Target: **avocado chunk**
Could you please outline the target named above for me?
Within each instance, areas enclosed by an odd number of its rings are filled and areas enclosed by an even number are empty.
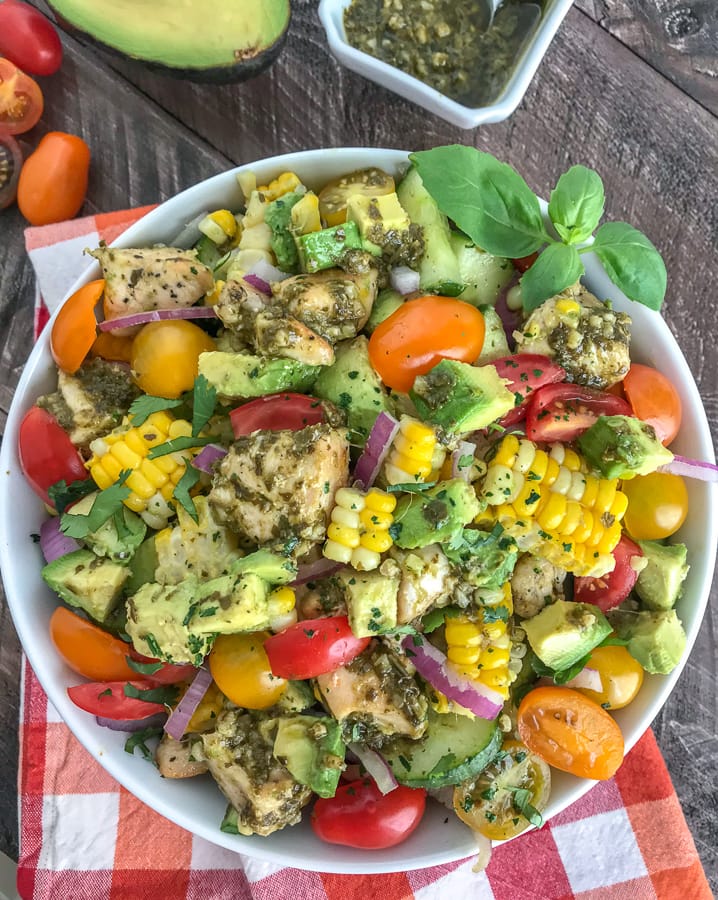
[[[437,483],[433,488],[421,492],[406,494],[399,500],[394,515],[394,521],[391,530],[396,546],[405,549],[416,549],[436,542],[441,543],[451,540],[461,534],[463,527],[473,521],[480,511],[480,506],[473,488],[462,479],[457,478]]]
[[[345,748],[339,723],[330,717],[298,716],[278,719],[273,751],[275,758],[284,765],[298,782],[309,787],[321,797],[333,797],[344,765]]]
[[[147,527],[140,517],[123,505],[117,515],[110,518],[94,532],[90,532],[82,539],[97,556],[106,557],[114,561],[128,563],[145,538]],[[97,491],[85,496],[66,511],[65,515],[88,515],[97,496]]]
[[[259,577],[270,585],[284,585],[294,580],[297,575],[297,566],[292,560],[285,556],[266,549],[260,549],[234,562],[231,567],[232,573],[250,573]]]
[[[628,641],[627,648],[629,652],[649,674],[668,674],[678,665],[685,651],[687,638],[681,622],[674,609],[656,611],[646,610],[636,612],[619,610],[620,615],[611,618],[619,637]]]
[[[297,192],[290,192],[269,203],[265,211],[264,220],[271,230],[270,246],[276,257],[278,267],[284,272],[297,273],[299,266],[299,256],[293,232],[291,228],[292,220],[291,216],[292,208],[301,200],[303,195]]]
[[[213,10],[198,1],[149,5],[143,0],[125,0],[121,4],[108,0],[52,0],[50,6],[59,17],[85,40],[89,39],[102,48],[146,64],[160,73],[200,82],[226,83],[250,78],[267,68],[279,54],[287,34],[290,18],[290,0],[244,0]]]
[[[444,359],[425,374],[417,376],[409,393],[422,420],[441,427],[455,434],[463,434],[480,429],[495,421],[514,407],[515,399],[492,365],[475,366],[449,359]]]
[[[530,646],[538,658],[547,666],[556,671],[567,669],[600,644],[613,630],[600,608],[591,604],[559,600],[547,606],[535,616],[522,621],[521,626],[525,631]]]
[[[203,375],[220,396],[229,399],[245,399],[285,391],[308,392],[312,387],[322,367],[309,365],[287,358],[266,358],[238,352],[211,351],[200,354],[199,361],[199,374]]]
[[[518,558],[518,548],[513,538],[506,534],[501,526],[497,525],[492,532],[486,532],[476,528],[464,528],[444,550],[446,557],[460,569],[462,581],[477,588],[488,590],[498,590],[510,579]],[[506,613],[508,618],[508,610],[502,606]]]
[[[515,270],[510,260],[490,254],[481,250],[462,232],[452,231],[450,237],[451,247],[457,259],[460,274],[464,287],[461,296],[462,300],[476,306],[489,305],[494,306],[502,289],[511,281]]]
[[[297,244],[302,271],[308,273],[312,273],[338,266],[347,251],[354,249],[362,249],[362,242],[356,224],[348,222],[315,232],[311,232],[297,237]]]
[[[499,358],[509,355],[510,351],[504,327],[500,317],[492,306],[481,306],[480,310],[484,318],[485,328],[484,340],[480,355],[475,362],[475,366],[483,366],[490,363]]]
[[[340,573],[337,578],[344,588],[349,621],[352,631],[356,637],[371,637],[393,630],[397,625],[397,598],[400,582],[400,576],[386,576],[377,571],[362,573],[349,571]]]
[[[673,608],[681,595],[684,582],[689,570],[687,563],[687,547],[683,544],[664,544],[654,541],[637,541],[647,563],[639,574],[635,589],[642,602],[643,607],[652,610],[668,610]]]
[[[152,535],[141,544],[135,553],[129,565],[129,576],[125,582],[124,589],[126,595],[134,594],[143,584],[156,581],[156,573],[159,563],[155,545],[155,535]]]
[[[291,680],[286,682],[286,687],[279,699],[272,708],[279,712],[284,713],[297,713],[302,712],[316,705],[317,701],[309,681],[301,681]]]
[[[376,329],[378,325],[395,312],[402,306],[405,301],[404,297],[396,291],[391,288],[387,288],[380,291],[375,301],[369,318],[365,326],[365,331],[370,334]]]
[[[578,438],[577,443],[588,464],[608,479],[631,477],[635,475],[646,475],[656,470],[659,466],[670,463],[674,455],[656,439],[655,432],[651,426],[631,416],[614,415],[616,416],[600,416],[593,425]]]
[[[102,559],[90,550],[81,549],[59,557],[44,567],[41,574],[46,583],[69,605],[82,609],[93,619],[102,623],[112,614],[122,594],[123,586],[130,573],[127,566],[108,559]]]

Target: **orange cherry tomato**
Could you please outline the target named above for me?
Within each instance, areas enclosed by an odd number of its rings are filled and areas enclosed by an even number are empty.
[[[21,171],[18,186],[17,202],[23,216],[33,225],[45,225],[73,218],[81,209],[87,191],[90,151],[85,141],[79,137],[61,132],[50,132],[42,138],[37,148],[27,159]]]
[[[0,57],[0,129],[10,134],[21,134],[31,129],[41,117],[44,105],[42,93],[37,83],[14,65],[10,60]]]
[[[182,393],[191,389],[198,374],[199,354],[216,349],[214,340],[198,326],[189,321],[171,319],[145,324],[133,340],[131,356],[131,366],[135,382],[145,393],[166,398],[178,398]]]
[[[51,335],[51,352],[56,365],[65,372],[72,374],[78,370],[95,341],[97,324],[94,310],[103,293],[105,284],[104,279],[98,279],[85,285],[68,298],[61,308],[53,325]]]
[[[654,472],[644,476],[637,476],[623,482],[622,489],[628,500],[628,504],[623,523],[626,529],[635,540],[661,540],[674,534],[683,524],[687,516],[689,505],[688,493],[684,479],[680,476],[662,472]]]
[[[485,332],[484,318],[480,311],[468,303],[452,298],[434,295],[427,295],[407,301],[375,329],[369,341],[369,352],[371,363],[386,385],[398,391],[409,392],[417,375],[424,374],[445,358],[471,363],[476,360],[482,349]]]
[[[644,679],[644,669],[630,654],[624,646],[605,646],[594,648],[586,665],[599,672],[601,683],[601,691],[595,691],[585,688],[576,689],[606,709],[618,709],[627,706],[638,694]]]
[[[90,349],[90,356],[112,361],[118,361],[130,363],[134,336],[130,335],[119,335],[108,332],[101,332],[97,336]]]
[[[79,674],[94,681],[116,681],[137,679],[138,675],[127,663],[126,658],[130,652],[130,645],[63,607],[58,607],[50,618],[50,632],[51,638],[60,655],[70,668]]]
[[[624,754],[624,741],[619,727],[612,717],[595,702],[577,691],[569,688],[548,686],[532,689],[524,698],[519,706],[517,723],[519,735],[528,748],[554,767],[580,777],[598,780],[610,779],[621,765]]]
[[[659,440],[665,445],[670,444],[675,438],[680,428],[682,416],[682,403],[677,390],[669,379],[659,371],[651,367],[634,363],[630,368],[622,383],[625,394],[636,416],[653,427]]]

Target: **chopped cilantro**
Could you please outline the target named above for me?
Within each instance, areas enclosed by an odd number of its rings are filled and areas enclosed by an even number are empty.
[[[170,399],[149,395],[141,395],[134,400],[129,407],[128,414],[132,421],[132,426],[139,426],[145,423],[148,418],[154,413],[174,408],[180,405],[184,402],[182,398],[174,399]]]
[[[125,658],[129,667],[140,674],[147,675],[152,675],[161,669],[164,664],[160,661],[144,663],[134,659],[128,655]]]
[[[148,454],[148,459],[154,459],[174,452],[192,449],[212,443],[213,438],[209,437],[178,437],[151,448]]]
[[[125,752],[134,755],[135,749],[139,750],[143,758],[153,763],[153,765],[157,766],[153,751],[147,746],[146,741],[153,738],[157,738],[161,737],[163,729],[160,727],[150,727],[134,733],[129,736],[126,741],[124,747]]]
[[[194,386],[192,394],[193,400],[192,429],[192,436],[197,437],[214,413],[217,399],[217,391],[208,381],[204,375],[198,375],[194,382]]]
[[[63,479],[48,487],[48,497],[58,513],[59,514],[63,513],[66,508],[97,489],[96,485],[92,479],[88,478],[74,481],[68,484]]]
[[[177,688],[173,686],[162,686],[154,688],[143,689],[139,689],[129,682],[124,685],[124,692],[125,696],[147,702],[171,705],[177,700]]]
[[[541,814],[530,802],[532,795],[530,791],[524,788],[513,788],[514,795],[513,800],[514,808],[530,822],[533,826],[540,827],[543,823],[543,818]]]
[[[198,514],[193,500],[189,492],[196,485],[200,477],[200,472],[188,463],[184,473],[175,487],[173,494],[175,499],[185,510],[194,521],[198,523]]]
[[[78,539],[84,539],[88,534],[96,531],[121,508],[124,501],[130,496],[131,490],[123,485],[130,474],[130,470],[123,470],[114,484],[98,493],[88,514],[77,514],[63,513],[60,523],[61,531],[68,536]]]
[[[438,482],[422,482],[414,483],[410,482],[391,485],[388,485],[385,489],[387,493],[407,492],[414,493],[424,491],[434,487]]]

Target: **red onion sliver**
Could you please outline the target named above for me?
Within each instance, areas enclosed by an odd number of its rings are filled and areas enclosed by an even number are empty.
[[[245,274],[242,279],[262,293],[268,296],[271,296],[271,288],[269,283],[259,276],[254,274]]]
[[[257,276],[265,282],[269,284],[276,281],[281,281],[291,277],[289,273],[282,271],[265,260],[259,260],[248,269],[247,274]]]
[[[365,490],[371,487],[391,447],[392,442],[399,429],[399,422],[386,412],[381,412],[377,417],[369,435],[365,447],[355,466],[354,475],[355,480],[359,482]]]
[[[111,730],[123,732],[135,732],[154,727],[160,727],[164,724],[166,717],[166,713],[156,713],[148,717],[136,720],[118,720],[104,717],[96,716],[97,724]]]
[[[175,319],[217,318],[216,312],[212,306],[193,306],[183,308],[152,310],[103,321],[98,324],[99,330],[103,332],[160,321]]]
[[[331,576],[344,567],[345,565],[323,557],[321,557],[313,562],[299,566],[297,576],[291,584],[297,586],[312,581]]]
[[[602,690],[602,683],[599,671],[585,666],[576,676],[562,684],[561,686],[575,689],[584,689],[593,691],[599,694]],[[537,685],[548,686],[555,686],[556,683],[552,677],[545,676],[537,680]]]
[[[479,682],[467,679],[453,670],[445,654],[431,644],[424,637],[416,638],[409,635],[402,640],[402,646],[421,676],[449,699],[468,709],[479,717],[491,720],[496,718],[502,710],[504,701],[500,694],[486,687]]]
[[[512,352],[515,345],[515,339],[513,335],[514,331],[520,329],[523,319],[521,310],[513,310],[508,307],[506,298],[509,290],[519,282],[519,274],[517,271],[508,284],[503,287],[498,296],[495,305],[495,309],[501,320],[507,340],[509,348]]]
[[[215,444],[207,444],[192,460],[192,466],[197,469],[208,474],[212,474],[213,470],[213,464],[227,454],[227,450],[220,446]]]
[[[461,459],[467,456],[471,456],[473,461],[476,450],[476,445],[466,441],[460,441],[456,450],[452,451],[452,477],[457,478],[457,477],[469,482],[473,465],[460,465]]]
[[[397,266],[390,270],[390,281],[392,288],[402,295],[406,295],[420,289],[420,277],[419,273],[406,266]]]
[[[389,765],[383,757],[377,752],[356,742],[352,742],[347,745],[354,755],[358,758],[365,769],[374,780],[382,794],[386,794],[398,787],[398,783]]]
[[[679,455],[675,455],[672,461],[665,465],[659,467],[657,471],[709,482],[718,482],[718,466],[711,463],[697,460],[693,460]]]
[[[43,522],[40,529],[40,547],[47,563],[51,563],[56,559],[67,554],[80,549],[80,544],[74,539],[63,534],[60,528],[60,517],[58,516],[49,519]]]
[[[165,723],[164,730],[169,736],[177,740],[181,740],[186,730],[191,718],[212,682],[212,677],[208,668],[203,667],[199,668],[194,678],[186,692]]]

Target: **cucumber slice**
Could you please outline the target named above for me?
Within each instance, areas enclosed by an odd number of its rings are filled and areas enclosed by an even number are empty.
[[[501,748],[502,734],[496,722],[449,713],[439,714],[430,709],[426,735],[419,741],[399,739],[384,747],[382,751],[396,778],[401,784],[411,787],[438,788],[448,785],[457,784],[480,773],[495,757]]]

